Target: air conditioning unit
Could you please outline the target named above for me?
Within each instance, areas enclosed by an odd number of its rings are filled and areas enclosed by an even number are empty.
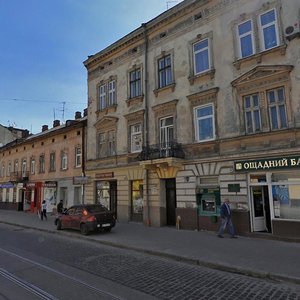
[[[300,28],[299,21],[297,21],[292,24],[294,25],[291,25],[285,28],[285,31],[284,31],[286,39],[290,40],[298,36],[300,36]]]

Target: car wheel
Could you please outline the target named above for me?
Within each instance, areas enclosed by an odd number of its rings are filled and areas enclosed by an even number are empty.
[[[89,231],[88,232],[88,228],[86,224],[81,224],[80,229],[81,234],[86,235],[88,235]]]
[[[111,232],[111,228],[112,229],[110,226],[109,228],[105,228],[104,231],[107,232]]]
[[[57,230],[62,230],[62,225],[60,220],[57,220],[56,222],[56,226]]]

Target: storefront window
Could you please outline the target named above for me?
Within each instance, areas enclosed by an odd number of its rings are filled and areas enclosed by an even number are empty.
[[[273,174],[272,179],[273,184],[272,185],[273,204],[274,208],[274,214],[275,218],[290,219],[300,219],[300,178],[299,174],[285,173],[279,174]]]
[[[132,196],[131,194],[132,204],[132,213],[135,214],[142,214],[143,212],[143,180],[136,180],[131,182],[131,190]]]
[[[110,185],[108,181],[98,181],[96,184],[96,195],[97,197],[96,202],[103,205],[105,207],[110,210]]]

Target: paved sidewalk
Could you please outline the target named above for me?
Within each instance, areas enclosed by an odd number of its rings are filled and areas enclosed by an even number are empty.
[[[159,228],[151,227],[147,227],[142,224],[129,222],[131,223],[117,223],[116,227],[109,234],[103,233],[91,234],[86,238],[104,244],[123,248],[137,250],[155,255],[162,256],[190,263],[207,266],[214,268],[253,276],[270,278],[294,282],[300,285],[300,243],[240,236],[236,239],[232,239],[225,235],[226,238],[222,239],[218,238],[214,232],[200,231],[176,230],[175,228],[163,227]],[[0,223],[3,223],[66,235],[70,235],[82,238],[79,232],[69,230],[57,231],[54,224],[54,216],[49,216],[47,221],[40,221],[36,215],[29,213],[4,210],[0,210]]]

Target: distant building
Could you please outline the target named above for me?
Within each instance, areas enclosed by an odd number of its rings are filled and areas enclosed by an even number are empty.
[[[263,231],[284,236],[300,236],[300,55],[299,0],[274,0],[270,1],[252,0],[186,0],[146,23],[98,53],[89,57],[84,63],[88,74],[88,133],[86,174],[92,179],[86,187],[87,201],[100,203],[117,212],[119,220],[139,221],[156,226],[173,226],[178,222],[182,228],[216,230],[218,226],[220,204],[226,197],[232,202],[234,222],[238,232],[258,232]]]
[[[0,124],[0,147],[1,147],[17,139],[25,138],[25,137],[29,136],[29,132],[28,130],[20,129],[12,127],[6,127]]]
[[[46,199],[47,203],[47,210],[50,212],[54,211],[59,200],[63,200],[65,208],[74,204],[82,203],[84,195],[84,188],[82,180],[84,173],[84,147],[86,132],[86,116],[82,117],[80,112],[77,112],[74,120],[68,120],[62,125],[58,119],[53,122],[53,127],[49,129],[48,125],[44,125],[41,132],[22,139],[17,139],[10,143],[0,148],[0,208],[5,209],[9,209],[26,210],[34,212],[40,209],[41,201]]]

